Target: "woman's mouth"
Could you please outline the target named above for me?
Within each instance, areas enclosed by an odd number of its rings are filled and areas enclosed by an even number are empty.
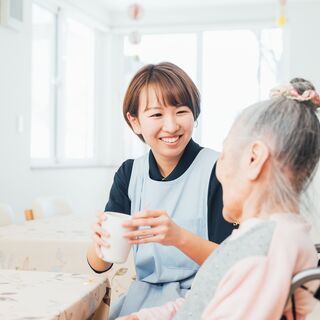
[[[175,136],[171,137],[164,137],[160,138],[160,140],[166,143],[173,144],[179,140],[181,136]]]

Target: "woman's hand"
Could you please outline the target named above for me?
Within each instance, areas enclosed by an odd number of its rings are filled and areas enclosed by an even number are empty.
[[[102,259],[101,247],[110,247],[109,243],[104,240],[109,237],[109,233],[105,230],[102,228],[102,224],[107,218],[107,216],[105,212],[98,212],[96,221],[92,226],[92,234],[91,239],[92,237],[95,252],[97,256],[101,259]]]
[[[128,316],[124,316],[116,319],[117,320],[139,320],[139,318],[135,315],[126,315]]]
[[[134,244],[139,244],[155,242],[159,243],[163,245],[171,246],[178,246],[178,245],[182,238],[182,228],[175,224],[165,211],[161,210],[145,210],[135,214],[131,220],[124,222],[123,226],[130,228],[147,227],[128,232],[124,236],[128,239],[129,243]]]

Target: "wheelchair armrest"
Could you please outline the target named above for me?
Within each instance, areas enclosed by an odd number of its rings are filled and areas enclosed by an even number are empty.
[[[315,280],[320,280],[320,268],[311,268],[298,272],[293,278],[291,284],[289,295],[289,297],[294,293],[296,289],[300,287],[305,283]]]

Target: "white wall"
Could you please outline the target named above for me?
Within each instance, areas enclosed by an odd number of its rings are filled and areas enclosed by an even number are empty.
[[[285,42],[283,62],[283,69],[282,80],[285,81],[294,77],[301,76],[312,81],[315,86],[320,90],[320,65],[319,61],[320,53],[320,42],[316,39],[320,39],[320,18],[319,20],[320,4],[318,0],[318,3],[293,4],[288,7],[288,19],[289,25],[285,32]],[[320,169],[317,173],[309,191],[311,202],[312,202],[307,213],[306,217],[310,218],[313,223],[312,235],[315,242],[320,243],[320,205],[319,201],[320,191]]]
[[[318,3],[294,4],[288,7],[288,13],[289,27],[286,31],[287,39],[286,37],[285,58],[288,64],[287,69],[289,78],[300,75],[312,81],[320,91],[320,65],[319,61],[320,53],[320,44],[319,40],[320,36],[320,21],[319,17],[320,7],[320,0]]]
[[[194,0],[195,6],[192,8],[178,9],[173,7],[169,10],[162,9],[145,11],[141,18],[137,21],[130,19],[127,12],[117,11],[110,16],[110,21],[115,28],[120,29],[136,28],[145,29],[159,28],[164,29],[175,29],[181,25],[185,28],[196,29],[203,26],[225,25],[227,24],[232,25],[259,23],[267,21],[271,22],[273,17],[277,12],[277,7],[276,3],[271,5],[266,4],[254,5],[238,5],[236,0],[234,5],[220,6],[198,7],[196,5],[196,0]]]
[[[268,4],[232,5],[202,8],[195,8],[183,10],[177,10],[173,9],[168,12],[163,9],[155,11],[146,11],[140,20],[134,21],[128,17],[127,12],[114,12],[110,17],[114,32],[125,33],[134,29],[140,30],[143,32],[158,32],[171,30],[182,31],[199,30],[205,28],[219,28],[249,26],[260,24],[274,26],[279,10],[278,1]],[[320,7],[320,0],[309,1],[305,0],[297,1],[288,1],[286,12],[288,23],[284,29],[285,33],[285,39],[282,72],[280,81],[288,81],[289,77],[299,76],[303,76],[313,81],[320,89],[320,77],[319,79],[320,64],[317,63],[320,52],[320,45],[318,39],[320,35],[320,21],[319,17]]]
[[[103,208],[108,194],[115,168],[100,168],[31,170],[29,157],[30,141],[30,113],[31,27],[31,0],[25,0],[26,9],[26,21],[24,29],[18,32],[0,27],[0,202],[9,203],[22,219],[23,209],[30,207],[33,198],[42,195],[61,195],[69,198],[78,212],[82,214]],[[320,20],[317,13],[320,12],[320,3],[311,3],[293,4],[289,3],[287,12],[288,20],[288,25],[285,29],[285,47],[281,79],[286,80],[294,76],[301,76],[311,79],[320,89],[320,66],[318,62],[320,55],[319,35],[320,31]],[[264,22],[273,25],[277,14],[277,5],[243,6],[219,7],[212,9],[164,12],[146,12],[144,17],[139,24],[139,28],[151,30],[163,30],[167,31],[172,28],[176,30],[196,29],[203,25],[210,26],[226,24],[233,26]],[[112,112],[106,112],[105,117],[112,117],[112,126],[106,129],[106,137],[100,137],[107,142],[111,139],[121,139],[121,129],[124,124],[120,110],[122,97],[121,76],[123,66],[119,57],[121,53],[121,33],[125,32],[132,27],[132,22],[128,18],[126,13],[113,13],[109,15],[100,8],[93,6],[93,2],[84,0],[78,1],[68,0],[67,3],[75,3],[83,10],[89,10],[91,16],[96,16],[100,23],[105,16],[105,23],[110,24],[115,34],[111,38],[110,55],[112,63],[112,68],[107,76],[111,85],[108,91],[108,106]],[[18,133],[16,129],[16,119],[18,115],[22,115],[24,122],[24,129],[22,133]],[[116,155],[112,162],[119,163],[120,157]],[[316,185],[320,187],[320,178]]]
[[[102,168],[30,170],[30,114],[31,108],[30,99],[31,85],[30,81],[31,61],[31,0],[26,0],[25,5],[25,27],[19,32],[6,28],[0,27],[0,201],[11,205],[18,215],[18,220],[22,219],[24,209],[30,207],[34,198],[38,196],[53,195],[59,195],[67,197],[73,204],[77,212],[82,214],[93,212],[104,207],[112,179],[114,169]],[[22,116],[24,124],[24,129],[22,133],[18,133],[16,129],[16,119],[18,115]]]
[[[120,34],[125,33],[134,29],[144,32],[167,32],[171,30],[178,32],[207,29],[210,28],[242,27],[262,24],[271,26],[275,26],[275,22],[279,11],[278,2],[274,0],[274,3],[253,5],[238,5],[188,9],[183,11],[174,9],[169,12],[162,10],[146,12],[142,18],[138,22],[130,20],[126,12],[114,12],[111,19],[114,26],[114,31]],[[280,69],[279,82],[285,83],[294,77],[303,77],[312,81],[320,92],[320,65],[319,61],[320,53],[320,21],[319,17],[320,7],[320,1],[296,0],[298,1],[289,1],[286,10],[286,15],[288,22],[284,29],[284,49]],[[312,218],[317,218],[317,228],[314,228],[314,235],[315,241],[320,242],[320,205],[319,201],[320,191],[320,171],[319,169],[310,190],[310,198],[313,202],[310,208],[312,208]]]

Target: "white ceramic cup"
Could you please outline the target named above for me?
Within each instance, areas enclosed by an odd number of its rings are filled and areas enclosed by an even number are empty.
[[[124,228],[122,225],[123,222],[132,219],[130,215],[114,212],[106,212],[107,218],[102,224],[102,228],[107,231],[111,235],[104,240],[111,245],[108,247],[101,247],[102,259],[108,262],[117,263],[122,263],[126,261],[129,254],[132,245],[128,243],[128,239],[124,238],[123,234],[133,229],[130,228]]]

